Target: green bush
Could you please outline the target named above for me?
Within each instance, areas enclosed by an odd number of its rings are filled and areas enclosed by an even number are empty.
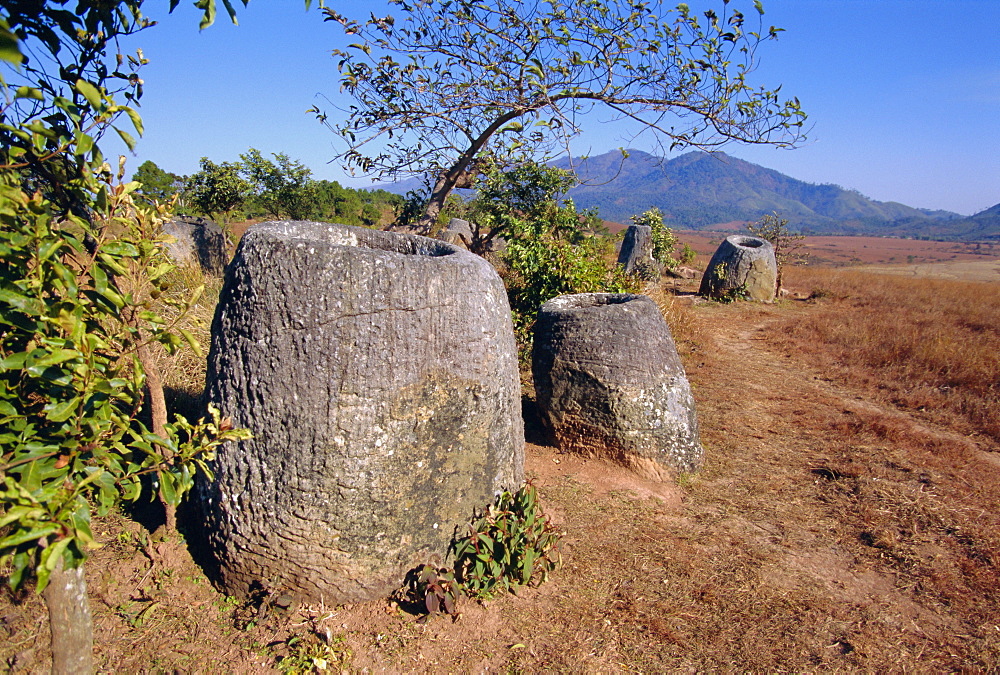
[[[108,177],[96,195],[90,221],[62,213],[40,194],[26,194],[7,172],[0,183],[0,256],[5,261],[0,274],[0,514],[0,560],[12,565],[8,580],[16,588],[33,569],[41,591],[60,560],[67,569],[80,565],[95,542],[89,526],[92,511],[102,514],[122,501],[140,497],[142,476],[154,475],[164,502],[175,506],[192,486],[196,471],[209,472],[206,463],[221,441],[246,437],[246,431],[234,431],[212,410],[212,419],[193,424],[178,416],[160,435],[150,431],[140,419],[147,376],[138,354],[154,341],[174,352],[195,339],[155,312],[153,301],[161,292],[163,277],[174,268],[164,259],[159,224],[166,213],[134,202],[132,196],[139,183],[115,184]],[[196,299],[200,289],[186,299],[170,301],[179,317]]]
[[[622,274],[618,266],[610,264],[610,239],[589,234],[584,230],[597,219],[594,213],[577,211],[571,200],[559,200],[560,194],[576,183],[570,172],[543,165],[528,163],[506,171],[493,171],[481,180],[481,192],[469,207],[470,217],[476,221],[479,239],[486,241],[500,235],[508,242],[500,258],[500,272],[507,288],[522,364],[530,358],[532,330],[537,313],[543,303],[559,295],[588,292],[635,292],[641,283]]]
[[[659,209],[654,207],[639,215],[630,217],[634,224],[639,225],[650,226],[653,244],[653,250],[652,254],[655,261],[667,269],[674,269],[681,263],[672,256],[678,241],[672,230],[664,225],[662,214]]]
[[[513,493],[504,491],[485,514],[471,525],[469,535],[456,543],[455,547],[457,579],[468,596],[479,599],[488,599],[501,592],[514,592],[522,586],[536,586],[547,580],[549,572],[557,568],[561,561],[558,549],[560,535],[541,511],[536,488],[530,483]]]

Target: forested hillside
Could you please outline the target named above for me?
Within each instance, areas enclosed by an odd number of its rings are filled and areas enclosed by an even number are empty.
[[[641,151],[631,150],[624,159],[618,151],[586,159],[560,160],[557,165],[563,167],[573,166],[584,183],[569,193],[579,208],[599,207],[603,219],[625,222],[632,215],[654,206],[661,209],[672,226],[685,229],[709,229],[720,223],[758,220],[762,215],[775,211],[787,218],[795,229],[808,233],[959,238],[988,236],[991,230],[996,236],[996,220],[963,219],[955,213],[914,208],[898,203],[871,200],[858,192],[830,184],[811,184],[719,152],[691,152],[667,161]]]

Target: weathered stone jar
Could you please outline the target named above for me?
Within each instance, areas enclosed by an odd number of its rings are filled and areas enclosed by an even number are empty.
[[[699,294],[717,299],[729,296],[762,302],[773,302],[776,292],[777,268],[773,247],[768,241],[756,237],[741,235],[731,235],[722,242],[711,259],[702,280]]]
[[[496,273],[485,260],[438,240],[325,223],[284,221],[259,224],[248,229],[228,270],[213,326],[205,398],[254,434],[254,439],[222,448],[214,462],[215,481],[198,486],[210,545],[219,563],[222,583],[230,593],[245,594],[257,584],[306,599],[336,603],[380,598],[399,586],[406,571],[419,563],[443,559],[453,534],[502,490],[516,487],[523,481],[523,435],[515,343],[505,291]]]
[[[652,227],[644,225],[631,224],[627,229],[619,252],[618,263],[623,266],[625,273],[630,274],[635,273],[644,269],[648,272],[654,271],[657,265],[653,257],[653,248]]]
[[[195,266],[201,269],[204,273],[219,277],[223,276],[228,257],[227,252],[228,244],[223,230],[217,225],[209,220],[182,216],[166,221],[163,225],[163,232],[176,240],[166,245],[168,254],[177,264]]]
[[[651,479],[664,480],[681,471],[687,472],[699,469],[703,460],[693,396],[668,327],[655,303],[645,295],[591,293],[560,296],[542,305],[536,324],[533,358],[534,383],[540,414],[553,443],[564,451],[609,458]]]

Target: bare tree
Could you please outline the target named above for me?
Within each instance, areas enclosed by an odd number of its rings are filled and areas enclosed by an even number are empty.
[[[803,245],[805,235],[792,233],[788,228],[788,220],[780,217],[777,212],[765,215],[755,223],[748,224],[747,228],[750,233],[771,243],[775,254],[777,270],[776,283],[776,292],[780,293],[782,286],[782,279],[783,269],[786,263],[805,263],[808,259],[810,253],[798,251]]]
[[[684,3],[671,10],[660,0],[491,0],[390,0],[403,16],[374,17],[361,24],[325,7],[326,20],[339,23],[356,42],[343,50],[335,49],[343,90],[355,98],[343,121],[315,107],[312,112],[348,144],[339,157],[347,167],[387,180],[424,175],[434,187],[419,224],[426,229],[436,218],[450,191],[476,173],[477,158],[505,165],[524,159],[544,160],[569,151],[569,141],[580,133],[581,116],[599,107],[611,111],[613,120],[637,123],[637,135],[648,132],[669,149],[718,146],[730,140],[791,146],[801,139],[805,117],[797,99],[780,100],[779,88],[753,88],[746,79],[756,66],[758,45],[777,36],[779,28],[763,26],[763,6],[756,0],[757,28],[751,31],[745,16],[723,0],[721,13],[710,10],[696,16]]]

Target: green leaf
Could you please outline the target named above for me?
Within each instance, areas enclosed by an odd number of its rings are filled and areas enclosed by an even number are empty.
[[[196,356],[200,358],[203,356],[202,348],[196,337],[188,330],[184,328],[178,328],[179,331]]]
[[[78,79],[76,83],[76,89],[87,101],[94,109],[100,109],[104,106],[100,91],[92,84],[82,79]]]
[[[56,422],[63,422],[67,420],[77,412],[81,400],[78,396],[66,401],[53,405],[51,404],[45,407],[46,411],[46,417],[49,421]]]
[[[125,112],[129,117],[137,134],[141,137],[144,133],[144,127],[142,119],[136,110],[130,107],[126,107]]]
[[[16,530],[10,535],[0,540],[0,551],[15,547],[21,544],[48,536],[60,528],[57,524],[51,523],[40,527],[36,527],[28,530]]]
[[[18,38],[10,29],[8,22],[5,18],[0,18],[0,60],[16,65],[20,65],[23,60],[23,56],[20,51]]]
[[[126,145],[129,150],[134,150],[136,145],[136,139],[128,133],[118,127],[114,127],[115,130]]]
[[[167,504],[176,505],[179,501],[176,489],[175,478],[169,471],[163,471],[158,474],[160,485],[160,493],[162,497]]]
[[[214,23],[216,15],[216,9],[215,0],[197,0],[194,4],[196,8],[203,10],[204,14],[199,24],[199,29],[203,30],[209,27]]]
[[[44,97],[41,91],[38,89],[26,86],[19,86],[15,93],[15,99],[26,99],[43,101]],[[2,37],[0,37],[0,41],[2,41]],[[1,30],[0,34],[2,34]]]

